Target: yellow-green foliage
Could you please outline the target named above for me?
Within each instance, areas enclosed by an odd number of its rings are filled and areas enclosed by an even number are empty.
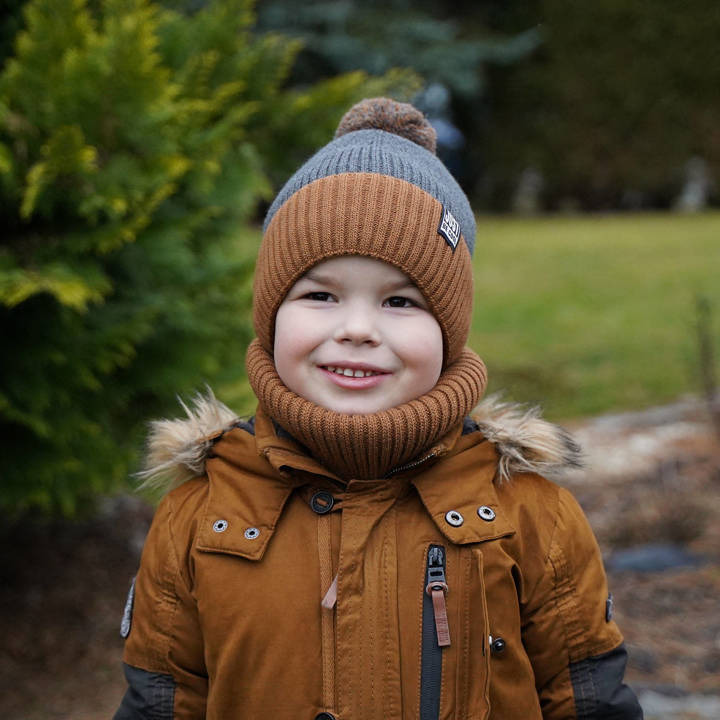
[[[140,444],[141,421],[174,405],[174,394],[242,377],[244,348],[250,336],[249,279],[252,260],[242,241],[259,199],[271,196],[272,182],[290,170],[283,143],[291,137],[301,152],[329,139],[340,112],[368,92],[406,92],[417,80],[403,73],[376,80],[355,73],[300,93],[287,93],[282,86],[299,46],[277,35],[254,36],[252,0],[216,0],[187,16],[149,0],[32,0],[25,6],[25,25],[0,73],[0,329],[3,342],[0,388],[0,436],[4,468],[0,508],[19,510],[29,507],[72,513],[83,499],[122,485]]]

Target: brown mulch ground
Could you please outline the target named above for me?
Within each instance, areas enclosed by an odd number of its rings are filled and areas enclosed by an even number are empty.
[[[91,520],[70,525],[66,523],[39,524],[30,519],[5,531],[0,551],[0,565],[3,577],[0,587],[0,636],[3,640],[0,652],[0,717],[6,720],[109,720],[117,708],[125,688],[121,667],[122,640],[119,635],[119,624],[130,579],[135,573],[142,543],[152,517],[152,509],[138,500],[122,498],[108,503],[104,512]]]
[[[625,547],[636,547],[644,543],[680,545],[706,561],[698,567],[680,567],[657,572],[608,571],[609,584],[614,597],[617,620],[624,634],[630,653],[628,681],[637,688],[654,688],[672,695],[684,692],[720,694],[720,522],[720,452],[715,451],[714,458],[708,455],[696,462],[682,466],[669,484],[664,485],[659,473],[572,488],[590,517],[607,561]]]
[[[635,688],[649,688],[677,696],[685,692],[720,695],[720,438],[701,404],[668,412],[653,412],[618,418],[616,423],[596,422],[584,426],[580,434],[587,445],[594,438],[595,454],[591,454],[589,471],[565,482],[586,511],[610,567],[615,553],[628,548],[668,544],[681,547],[705,561],[697,567],[680,567],[658,572],[609,571],[608,578],[615,602],[617,620],[625,636],[630,652],[628,680]],[[621,462],[607,463],[610,453]],[[613,471],[604,473],[602,467],[611,466]]]
[[[592,461],[588,472],[566,479],[586,511],[607,559],[619,549],[650,543],[676,543],[707,558],[703,566],[652,572],[610,572],[609,579],[615,600],[617,618],[632,654],[627,678],[637,689],[649,688],[674,696],[687,692],[720,695],[720,445],[709,424],[686,424],[686,432],[670,432],[667,424],[627,427],[620,421],[614,431],[603,425],[608,447],[628,453],[628,459],[615,464],[612,472],[603,472],[602,452]],[[1,531],[0,562],[0,717],[4,720],[96,720],[111,718],[126,687],[120,668],[122,645],[118,630],[128,584],[136,569],[140,549],[152,515],[150,507],[131,497],[107,501],[96,518],[71,525],[61,523],[43,524],[30,519]],[[637,447],[653,448],[647,437],[657,439],[656,448],[639,463],[631,441],[634,434]],[[583,442],[601,434],[582,425]]]

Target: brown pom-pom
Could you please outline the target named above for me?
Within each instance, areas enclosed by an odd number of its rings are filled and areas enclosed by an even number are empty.
[[[401,103],[388,98],[374,98],[363,100],[352,107],[342,118],[335,134],[336,138],[354,131],[366,129],[378,129],[398,135],[414,142],[435,154],[436,150],[436,132],[421,112],[412,105],[407,103]]]

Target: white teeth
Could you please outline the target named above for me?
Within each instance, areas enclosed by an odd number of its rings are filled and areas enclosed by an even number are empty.
[[[359,369],[355,370],[333,366],[325,366],[328,371],[348,377],[360,378],[373,376],[379,374],[377,371],[364,371]]]

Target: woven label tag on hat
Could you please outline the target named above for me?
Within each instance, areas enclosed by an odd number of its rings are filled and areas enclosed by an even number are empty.
[[[454,251],[460,239],[460,225],[448,209],[443,206],[443,210],[440,222],[437,232],[444,238]]]

